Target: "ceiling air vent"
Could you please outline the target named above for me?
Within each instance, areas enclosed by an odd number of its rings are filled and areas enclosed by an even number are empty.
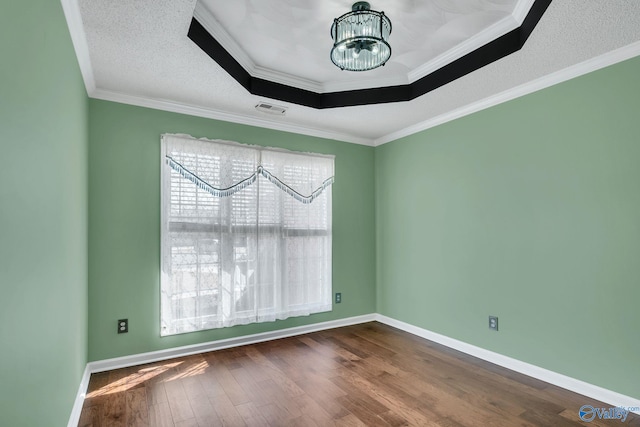
[[[273,105],[261,102],[255,106],[256,110],[266,113],[274,115],[284,115],[286,112],[287,108],[285,107]]]

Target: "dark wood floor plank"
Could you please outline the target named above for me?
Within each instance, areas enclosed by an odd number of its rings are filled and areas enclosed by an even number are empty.
[[[501,395],[499,399],[493,399],[493,390],[512,386],[513,382],[509,380],[496,382],[497,375],[492,373],[478,374],[478,370],[466,371],[460,361],[453,363],[449,356],[435,360],[428,360],[425,355],[420,359],[421,363],[417,364],[415,357],[399,356],[391,361],[397,366],[402,366],[406,371],[399,374],[404,383],[410,382],[416,385],[412,390],[426,396],[433,396],[444,391],[449,395],[488,409],[496,413],[500,416],[507,416],[518,415],[535,405],[535,410],[545,405],[551,410],[557,412],[562,409],[550,402],[535,400],[532,395],[526,407],[522,407],[522,401],[510,394]],[[438,369],[416,369],[415,366],[432,365],[437,362]],[[423,381],[409,381],[417,378]],[[425,376],[426,371],[429,375]]]
[[[84,407],[81,413],[78,426],[81,427],[101,427],[102,423],[101,424],[102,417],[101,410],[101,406],[91,406],[89,407]]]
[[[340,363],[317,353],[314,349],[305,343],[299,340],[292,340],[292,346],[288,348],[282,348],[277,357],[280,359],[279,364],[273,363],[284,373],[290,378],[296,381],[300,378],[304,378],[308,374],[313,373],[329,377],[336,375],[335,371],[341,367]]]
[[[301,417],[303,415],[294,400],[294,398],[302,394],[293,395],[287,390],[282,388],[280,384],[273,380],[268,380],[259,384],[260,387],[264,389],[267,394],[271,396],[272,403],[264,406],[275,406],[279,408],[280,412],[279,418],[287,423],[294,419]]]
[[[182,383],[185,393],[190,401],[195,397],[207,397],[207,392],[204,387],[199,377],[205,373],[203,372],[196,376],[189,376],[182,379]]]
[[[167,403],[167,398],[165,388],[163,382],[149,382],[146,386],[147,394],[147,398],[148,406],[161,403]]]
[[[304,394],[304,391],[298,387],[294,380],[286,376],[286,374],[276,367],[262,352],[265,351],[264,347],[259,351],[247,351],[247,353],[252,360],[265,370],[271,380],[291,397],[293,397]]]
[[[343,360],[350,361],[360,360],[362,358],[356,354],[348,349],[340,345],[340,343],[335,340],[329,335],[323,331],[314,336],[313,340],[317,342],[326,349],[325,351],[332,353],[337,361],[342,362]]]
[[[442,400],[447,400],[455,402],[462,401],[473,406],[481,407],[502,417],[519,415],[532,406],[533,402],[529,401],[530,406],[524,407],[521,400],[508,394],[495,400],[492,385],[475,380],[472,373],[449,372],[444,368],[437,373],[433,373],[427,378],[418,372],[408,374],[402,373],[397,376],[385,375],[381,376],[381,380],[390,385],[394,385],[400,388],[406,387],[407,384],[415,384],[417,387],[405,388],[407,392],[418,392],[422,398],[428,397],[432,404]],[[410,381],[417,378],[422,381]],[[554,407],[554,411],[562,408]]]
[[[528,421],[534,425],[539,426],[561,426],[572,427],[581,426],[584,424],[581,422],[572,420],[565,418],[558,414],[547,412],[543,412],[532,410],[528,410],[523,413],[520,418]]]
[[[347,395],[337,399],[341,404],[367,426],[383,426],[388,427],[389,425],[384,419],[380,417],[380,414],[388,411],[389,410],[378,411],[378,413],[374,413],[369,409],[370,405],[358,398],[348,395]]]
[[[246,426],[246,424],[229,398],[225,395],[221,395],[216,398],[209,399],[221,423],[220,425],[227,426]]]
[[[200,383],[205,394],[209,398],[215,398],[218,396],[226,394],[223,387],[219,382],[215,374],[215,368],[210,366],[203,374],[198,376],[197,379]]]
[[[375,355],[384,359],[391,358],[398,354],[403,349],[390,349],[384,346],[379,345],[369,340],[365,339],[354,333],[347,334],[338,335],[337,339],[348,344],[349,346],[361,349],[367,352],[369,356]]]
[[[240,416],[246,425],[252,427],[269,427],[269,424],[260,411],[253,402],[249,402],[236,406],[236,410],[237,410]]]
[[[464,427],[464,425],[459,423],[454,420],[450,419],[452,418],[444,417],[446,418],[441,418],[436,421],[437,425],[440,427]]]
[[[309,417],[315,421],[315,423],[321,426],[331,425],[333,422],[333,416],[321,406],[312,394],[304,394],[293,399],[300,412],[305,416]]]
[[[138,387],[128,390],[125,395],[126,409],[126,425],[129,427],[145,427],[149,426],[148,402],[145,387]]]
[[[226,349],[221,352],[220,357],[216,356],[217,362],[224,364],[228,370],[237,369],[240,365],[240,358],[238,353],[240,350],[232,348]]]
[[[87,395],[95,394],[98,391],[104,387],[108,386],[110,383],[109,379],[110,375],[110,372],[102,372],[96,373],[91,375],[89,383],[87,390]]]
[[[247,403],[251,403],[255,406],[262,406],[273,402],[273,397],[260,384],[261,381],[256,381],[255,377],[252,374],[251,370],[247,369],[244,366],[238,369],[234,369],[231,373],[236,381],[240,386],[248,401]],[[262,381],[268,381],[268,379]]]
[[[170,408],[168,402],[163,402],[155,404],[149,406],[149,414],[150,426],[157,427],[174,427],[174,424]]]
[[[214,374],[218,382],[222,387],[226,395],[233,405],[237,405],[249,402],[250,398],[229,370],[226,365],[219,365]]]
[[[310,373],[305,378],[298,381],[297,383],[300,388],[304,390],[307,395],[312,396],[313,400],[330,416],[332,420],[337,420],[347,416],[350,412],[336,400],[338,398],[347,394],[347,393],[334,384],[329,379]]]
[[[371,413],[378,414],[389,411],[389,407],[376,398],[378,397],[372,392],[371,388],[365,381],[361,381],[356,385],[343,376],[331,379],[333,380],[331,381],[347,393],[337,400],[350,402],[350,405],[356,404]]]
[[[348,393],[342,389],[331,381],[332,376],[328,378],[314,372],[310,372],[306,374],[304,378],[299,379],[296,383],[305,393],[314,397],[314,399],[323,398],[330,399],[342,396]]]
[[[304,368],[301,368],[297,362],[291,358],[288,358],[286,353],[290,350],[285,348],[280,348],[277,353],[270,349],[268,351],[264,351],[263,354],[274,366],[278,372],[288,379],[295,382],[296,380],[304,375]],[[290,360],[294,363],[289,363]]]
[[[124,427],[126,424],[126,401],[124,393],[114,393],[109,395],[103,406],[103,415],[102,424],[106,427]]]
[[[607,409],[608,405],[492,364],[380,323],[373,322],[246,346],[190,356],[91,375],[79,423],[82,427],[113,426],[187,427],[200,426],[415,426],[451,427],[474,426],[519,427],[588,425],[577,417],[579,408],[585,404]],[[630,413],[626,421],[594,419],[588,426],[640,426],[640,416]]]
[[[180,380],[179,376],[166,380],[164,385],[167,397],[167,401],[170,408],[174,423],[185,420],[191,419],[195,417],[188,398],[186,394],[181,380]]]
[[[298,339],[312,350],[312,357],[314,361],[319,361],[315,368],[316,372],[321,372],[324,376],[328,378],[336,375],[336,372],[342,365],[341,361],[350,360],[349,357],[355,360],[360,360],[356,355],[349,354],[345,350],[342,354],[337,348],[330,348],[318,342],[317,337],[311,336],[305,336]]]
[[[246,357],[242,360],[241,364],[244,372],[249,374],[254,382],[257,383],[267,380],[271,378],[265,370],[247,355],[247,353],[245,350],[245,355]]]
[[[188,395],[190,404],[198,424],[202,426],[211,426],[220,425],[221,422],[211,403],[210,398],[206,395],[198,394],[196,395]]]
[[[363,422],[353,414],[349,412],[349,414],[338,419],[337,419],[335,423],[336,427],[362,427],[367,425]]]
[[[271,403],[260,407],[260,413],[270,426],[276,426],[285,425],[290,422],[292,418],[288,412],[282,408],[276,403]]]
[[[195,418],[190,418],[192,419],[188,419],[180,421],[175,423],[175,427],[199,427],[199,423],[198,422]]]
[[[378,377],[374,374],[362,375],[355,372],[346,372],[340,378],[349,383],[352,387],[342,384],[343,390],[348,390],[349,394],[353,394],[355,390],[373,398],[382,404],[384,408],[390,408],[380,413],[380,417],[391,425],[410,425],[433,426],[438,425],[433,420],[433,414],[426,414],[415,410],[422,402],[400,389],[390,387],[385,383],[378,381]],[[365,358],[363,362],[368,361]]]

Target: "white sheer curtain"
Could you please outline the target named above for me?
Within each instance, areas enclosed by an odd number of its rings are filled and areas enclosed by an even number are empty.
[[[257,322],[269,321],[331,310],[331,185],[333,181],[334,163],[332,156],[300,153],[220,141],[198,140],[184,135],[162,135],[162,181],[161,334],[166,335]]]

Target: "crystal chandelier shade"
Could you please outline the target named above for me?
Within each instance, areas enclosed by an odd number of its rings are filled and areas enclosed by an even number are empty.
[[[331,52],[331,61],[342,70],[357,71],[367,71],[383,65],[387,62],[391,55],[391,48],[387,40],[391,32],[391,22],[384,12],[372,11],[368,2],[357,2],[353,6],[351,11],[335,19],[330,31],[334,42]]]

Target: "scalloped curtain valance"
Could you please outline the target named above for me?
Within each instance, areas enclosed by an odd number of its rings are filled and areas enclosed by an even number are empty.
[[[311,194],[306,196],[298,192],[267,170],[262,165],[258,165],[256,171],[248,177],[226,188],[217,188],[211,185],[202,179],[169,156],[167,154],[166,158],[167,164],[184,178],[187,179],[203,190],[215,197],[228,197],[255,183],[259,175],[261,175],[278,188],[300,202],[305,204],[310,203],[320,195],[327,186],[334,184],[334,176],[329,177],[323,182],[321,186],[314,190]]]

